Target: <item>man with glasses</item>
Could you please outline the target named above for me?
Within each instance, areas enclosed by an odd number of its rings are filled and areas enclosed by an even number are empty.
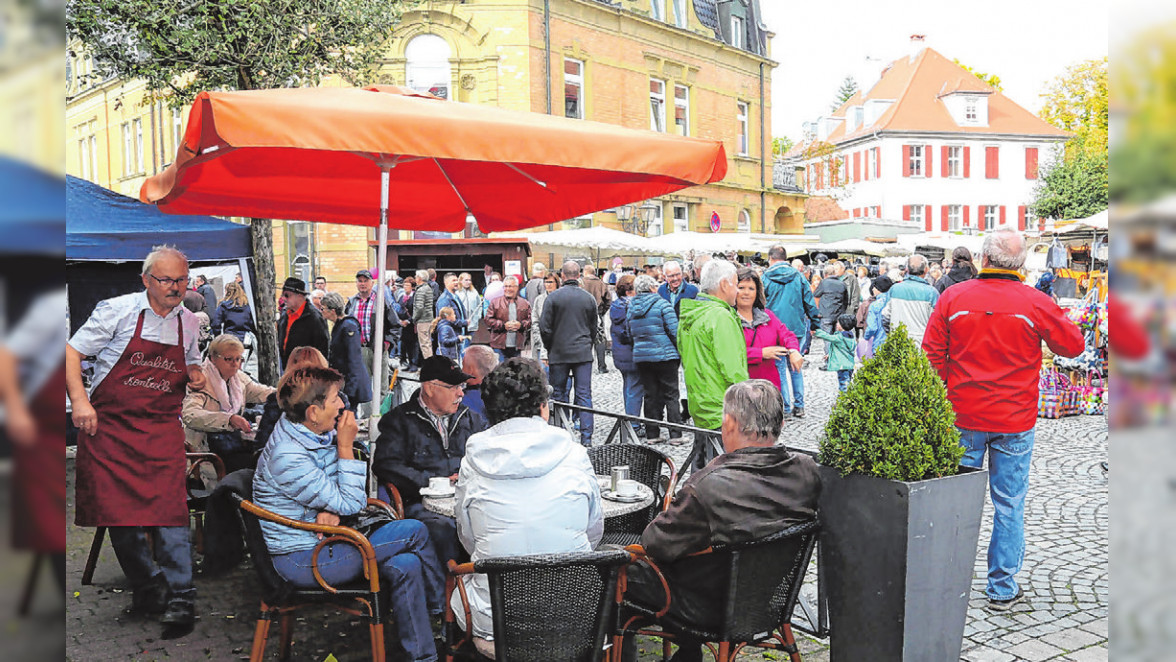
[[[158,246],[145,258],[142,270],[143,291],[100,301],[87,321],[67,343],[65,355],[66,385],[72,408],[72,420],[80,431],[76,464],[76,525],[108,528],[115,553],[133,592],[129,612],[160,615],[165,640],[191,633],[195,620],[195,589],[193,585],[185,475],[185,435],[179,419],[186,387],[199,391],[206,386],[198,343],[199,324],[195,315],[181,305],[189,282],[187,258],[172,246]],[[86,356],[96,357],[89,392],[83,384],[81,361]]]
[[[329,337],[326,322],[317,308],[308,301],[306,285],[301,279],[290,277],[284,281],[280,299],[283,310],[277,324],[277,336],[279,340],[279,355],[282,366],[286,365],[288,357],[295,348],[305,346],[315,347],[325,358],[329,352]]]
[[[391,484],[398,491],[403,503],[405,517],[422,521],[428,529],[438,558],[443,565],[448,559],[456,558],[458,548],[455,524],[452,518],[428,512],[422,505],[420,490],[428,486],[431,478],[446,477],[455,483],[469,437],[490,427],[485,418],[462,404],[465,383],[473,377],[461,371],[450,358],[434,355],[424,360],[420,374],[421,387],[403,404],[390,411],[380,419],[373,470],[380,484],[380,498],[392,504],[386,485]]]

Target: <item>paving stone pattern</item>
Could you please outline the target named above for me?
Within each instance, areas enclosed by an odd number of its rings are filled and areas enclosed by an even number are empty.
[[[1108,660],[1108,481],[1099,464],[1108,457],[1106,418],[1085,416],[1039,421],[1026,516],[1026,560],[1019,578],[1029,599],[1005,615],[985,610],[986,549],[992,522],[991,504],[986,503],[961,660],[976,662],[1059,660],[1083,661]],[[257,609],[256,577],[248,562],[220,577],[197,576],[199,619],[195,632],[179,640],[161,641],[158,623],[122,614],[131,599],[109,543],[104,546],[92,586],[81,586],[80,578],[94,530],[73,527],[73,468],[70,462],[66,644],[67,660],[248,659]],[[332,655],[340,661],[369,659],[368,634],[362,620],[328,610],[307,610],[295,625],[292,659],[320,661]],[[806,370],[806,419],[789,419],[780,440],[793,447],[814,450],[837,393],[836,375],[816,369],[820,359],[817,347]],[[594,372],[594,407],[623,413],[620,376],[610,365],[609,373]],[[798,634],[805,661],[829,660],[828,643]],[[660,645],[653,640],[639,642],[642,662],[659,659]],[[690,447],[657,444],[680,464]],[[749,652],[742,653],[740,660],[787,659],[782,654]],[[612,424],[600,419],[593,440],[602,444]],[[277,659],[276,627],[265,659]],[[815,572],[810,572],[806,594],[812,597]]]

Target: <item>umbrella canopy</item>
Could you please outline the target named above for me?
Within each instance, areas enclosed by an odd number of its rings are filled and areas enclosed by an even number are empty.
[[[650,240],[641,236],[600,226],[590,228],[545,232],[536,232],[519,235],[499,235],[503,236],[517,236],[529,241],[533,250],[543,252],[566,252],[570,250],[584,250],[596,255],[598,259],[617,256],[652,255],[659,252],[650,245]]]
[[[529,228],[664,194],[688,187],[722,180],[728,164],[722,143],[533,113],[448,101],[391,87],[306,88],[200,93],[193,104],[181,149],[173,165],[144,183],[139,197],[172,214],[222,214],[378,226],[381,209],[381,167],[392,169],[388,184],[389,228],[455,232],[465,229],[467,214],[472,214],[484,232]]]

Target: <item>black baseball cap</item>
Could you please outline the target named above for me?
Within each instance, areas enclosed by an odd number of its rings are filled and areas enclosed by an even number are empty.
[[[463,384],[474,377],[463,372],[450,358],[438,355],[434,355],[424,360],[420,374],[420,381],[423,383],[434,380],[438,380],[450,385]]]
[[[361,278],[366,278],[370,280],[372,279],[372,275],[370,270],[364,269],[357,272],[355,277],[358,279]]]

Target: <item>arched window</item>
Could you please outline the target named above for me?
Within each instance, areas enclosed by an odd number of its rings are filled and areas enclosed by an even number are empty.
[[[450,87],[451,75],[449,59],[451,54],[449,46],[441,37],[431,34],[425,34],[413,38],[408,44],[405,52],[406,60],[407,86],[416,91],[429,93],[446,99],[450,98]]]
[[[751,220],[749,212],[746,210],[740,210],[738,217],[737,231],[751,233]]]

